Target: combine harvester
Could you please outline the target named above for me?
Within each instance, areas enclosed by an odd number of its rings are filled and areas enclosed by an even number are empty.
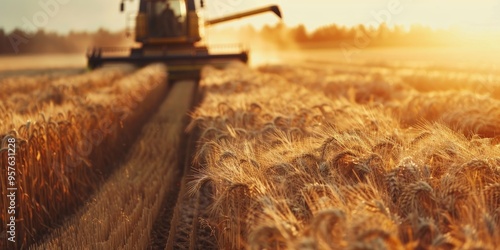
[[[240,61],[245,63],[249,60],[248,51],[241,50],[234,53],[214,54],[204,45],[200,45],[201,40],[200,29],[207,26],[266,12],[272,12],[281,18],[279,7],[275,5],[234,14],[204,22],[197,11],[204,8],[204,0],[140,0],[138,13],[135,19],[135,41],[142,45],[138,48],[94,48],[87,53],[89,69],[94,69],[109,64],[123,63],[132,64],[139,67],[152,63],[163,63],[167,65],[168,71],[168,88],[160,88],[166,90],[164,103],[173,103],[176,114],[168,114],[168,120],[183,123],[180,127],[184,128],[189,120],[178,121],[179,114],[183,114],[187,118],[187,114],[199,101],[198,88],[202,66],[208,65],[222,67],[232,61]],[[186,185],[187,181],[192,174],[191,164],[198,136],[196,131],[186,136],[181,129],[178,133],[181,139],[177,152],[179,161],[176,167],[176,179],[165,180],[165,184],[170,186],[170,190],[163,199],[162,212],[154,219],[155,223],[151,236],[151,248],[182,249],[216,249],[214,235],[198,223],[207,213],[207,208],[210,204],[209,198],[210,190],[203,190],[193,198],[185,194],[187,189]],[[128,52],[127,56],[117,56],[117,52]],[[119,8],[124,11],[124,1]]]
[[[199,10],[204,8],[204,0],[197,1],[193,0],[140,0],[139,11],[136,17],[135,34],[135,41],[141,44],[141,48],[131,48],[128,56],[108,56],[117,52],[122,52],[130,48],[94,48],[88,51],[88,68],[93,69],[111,63],[129,63],[139,66],[143,66],[151,63],[162,62],[168,65],[171,77],[175,77],[192,79],[204,65],[222,66],[233,60],[237,60],[246,63],[248,59],[248,51],[242,50],[235,53],[211,54],[206,46],[199,44],[202,39],[200,30],[204,27],[270,11],[274,13],[281,18],[281,13],[279,7],[275,5],[235,14],[211,20],[204,21],[199,15]],[[122,2],[120,8],[123,13],[126,4]]]

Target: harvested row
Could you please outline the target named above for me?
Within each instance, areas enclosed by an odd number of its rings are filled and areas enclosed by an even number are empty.
[[[337,93],[330,93],[325,83],[310,81],[303,75],[304,85],[282,76],[277,70],[271,74],[254,71],[240,65],[233,65],[224,71],[207,68],[201,83],[207,94],[201,105],[195,112],[189,129],[199,128],[201,134],[194,166],[196,177],[191,183],[191,193],[195,195],[210,186],[214,201],[206,223],[214,232],[219,249],[406,249],[468,249],[472,248],[495,249],[500,245],[500,216],[498,208],[498,183],[500,179],[500,148],[496,139],[463,133],[464,127],[454,128],[443,119],[431,120],[419,126],[412,127],[403,122],[415,114],[403,111],[415,107],[402,96],[415,91],[403,88],[382,98],[374,91],[372,101],[362,102],[348,96],[332,98]],[[362,84],[353,85],[348,93],[366,93]],[[490,131],[500,131],[499,123],[490,122]],[[493,108],[495,101],[489,101],[482,110]],[[443,97],[443,102],[436,103],[437,109],[446,102],[451,97]],[[481,118],[487,117],[487,113],[478,113]],[[482,102],[470,101],[471,106]],[[477,101],[481,96],[471,96]],[[432,93],[443,96],[447,93]]]
[[[198,131],[191,131],[190,137],[187,143],[188,149],[186,153],[186,161],[184,165],[184,171],[181,186],[170,225],[169,230],[163,233],[165,238],[167,238],[165,245],[157,245],[152,248],[163,248],[167,250],[176,249],[203,249],[208,250],[217,248],[216,240],[211,229],[209,224],[206,223],[209,216],[210,208],[213,202],[212,186],[208,185],[200,184],[199,192],[194,194],[190,193],[189,182],[193,179],[193,175],[199,170],[192,167],[192,157],[195,152],[197,140],[199,136]]]
[[[126,77],[117,77],[115,73],[109,73],[115,77],[103,79],[92,74],[107,75],[105,69],[100,73],[91,73],[87,80],[90,85],[101,85],[84,99],[78,95],[64,96],[64,98],[73,100],[77,105],[70,101],[61,105],[56,105],[52,102],[40,115],[20,115],[13,110],[1,114],[10,118],[1,132],[2,138],[13,137],[17,138],[16,160],[16,171],[17,203],[16,218],[18,222],[16,229],[17,245],[12,247],[25,247],[37,240],[51,228],[61,222],[65,216],[74,212],[93,192],[112,171],[134,140],[137,132],[148,117],[156,108],[166,93],[166,69],[158,64],[137,71]],[[0,160],[2,166],[6,166],[7,154],[4,143]],[[8,203],[7,196],[2,196],[0,206],[6,212]],[[6,178],[1,178],[2,191],[7,189]],[[73,77],[81,79],[83,89],[86,75]],[[106,95],[95,99],[91,96],[100,96],[99,91],[105,91]],[[1,221],[6,221],[6,213],[1,213]],[[106,79],[115,82],[92,83]],[[7,241],[2,239],[0,247],[4,247]],[[1,174],[6,175],[6,169],[2,167]],[[4,103],[5,107],[13,107],[8,104]],[[4,225],[1,230],[6,234]]]
[[[178,158],[180,140],[185,124],[185,117],[191,105],[191,97],[195,84],[176,84],[170,91],[168,98],[161,106],[159,110],[143,128],[141,133],[122,166],[109,179],[100,190],[82,210],[62,227],[49,237],[45,243],[37,245],[34,249],[80,249],[84,248],[95,249],[145,249],[150,243],[150,234],[154,223],[158,216],[163,199],[174,191],[179,174],[178,163],[183,160]]]

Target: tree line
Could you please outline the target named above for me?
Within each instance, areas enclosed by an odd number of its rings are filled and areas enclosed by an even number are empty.
[[[368,27],[361,25],[351,27],[341,26],[334,24],[321,27],[309,32],[304,25],[289,27],[281,23],[274,25],[267,25],[258,30],[251,26],[247,26],[231,32],[244,41],[248,41],[258,37],[272,43],[279,45],[293,44],[300,47],[314,47],[337,48],[348,45],[368,47],[385,46],[415,46],[444,45],[453,33],[453,30],[435,30],[428,27],[416,25],[406,28],[400,26],[388,27],[385,23],[377,27]],[[0,55],[39,53],[82,53],[88,48],[94,46],[130,46],[134,43],[131,38],[127,38],[124,32],[113,32],[102,29],[95,32],[73,32],[63,35],[57,33],[40,30],[34,33],[29,33],[19,29],[14,30],[9,33],[0,28]],[[229,33],[224,31],[227,36]]]
[[[30,33],[19,29],[14,30],[7,34],[3,29],[0,29],[0,55],[24,54],[41,53],[84,53],[89,47],[96,46],[129,46],[132,39],[127,39],[124,32],[113,32],[103,29],[93,32],[88,32],[84,31],[80,32],[70,32],[64,35],[53,32],[49,32],[42,30]]]
[[[449,38],[451,34],[455,34],[458,32],[452,29],[442,30],[436,30],[429,27],[418,25],[414,25],[408,28],[400,26],[389,27],[384,23],[377,27],[368,27],[361,24],[353,27],[339,26],[334,24],[318,28],[308,33],[306,26],[302,25],[290,28],[280,24],[273,26],[264,26],[260,32],[255,32],[255,35],[259,35],[272,42],[279,44],[292,43],[301,47],[313,47],[340,48],[349,45],[360,47],[400,46],[422,46],[445,45],[450,42]]]

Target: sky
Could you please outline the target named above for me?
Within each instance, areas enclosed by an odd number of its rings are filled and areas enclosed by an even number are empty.
[[[303,0],[205,0],[204,14],[208,19],[271,4],[278,4],[282,10],[285,24],[292,26],[303,24],[310,30],[330,24],[353,26],[359,24],[365,24],[375,26],[382,22],[386,23],[390,26],[397,24],[407,26],[417,23],[435,28],[462,27],[473,29],[491,29],[500,30],[500,0],[311,0],[307,1]],[[120,0],[0,0],[0,27],[8,32],[17,27],[30,31],[42,28],[48,31],[56,31],[64,34],[71,30],[84,31],[82,30],[94,31],[100,28],[116,31],[125,29],[127,21],[127,16],[133,17],[138,4],[139,0],[126,0],[126,13],[119,13],[119,6]],[[274,24],[278,22],[277,18],[271,14],[260,14],[262,15],[247,18],[220,26],[234,26],[252,24],[259,27],[265,24]],[[133,24],[133,18],[128,18],[129,24]]]

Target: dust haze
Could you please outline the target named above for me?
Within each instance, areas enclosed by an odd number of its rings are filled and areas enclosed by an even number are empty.
[[[208,46],[215,53],[220,50],[235,49],[241,47],[250,51],[250,65],[255,66],[270,64],[277,64],[285,62],[285,59],[291,57],[290,52],[299,60],[301,52],[300,44],[294,38],[291,30],[287,28],[282,24],[272,26],[264,26],[260,31],[251,26],[245,26],[239,29],[233,28],[208,28],[205,33],[205,37],[204,41]]]

